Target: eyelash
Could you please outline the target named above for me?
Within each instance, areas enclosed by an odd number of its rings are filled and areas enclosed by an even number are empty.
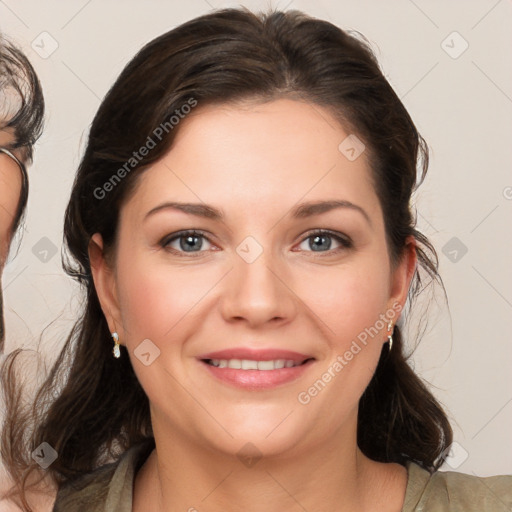
[[[326,251],[305,251],[314,253],[318,256],[336,254],[340,251],[353,248],[353,242],[348,236],[339,234],[328,230],[317,229],[310,232],[299,242],[301,243],[312,237],[327,235],[341,244],[341,247],[334,249],[330,249]],[[198,236],[204,238],[212,243],[205,234],[204,232],[197,230],[184,230],[165,237],[160,242],[161,247],[181,257],[189,257],[187,256],[198,257],[204,250],[187,252],[174,249],[169,247],[170,243],[183,237],[192,236]]]

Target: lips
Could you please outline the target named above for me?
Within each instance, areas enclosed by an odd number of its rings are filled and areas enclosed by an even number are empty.
[[[261,390],[268,390],[295,381],[305,374],[314,363],[315,358],[309,355],[292,351],[277,349],[253,349],[240,347],[202,354],[197,358],[203,368],[217,380],[242,389],[254,391]]]

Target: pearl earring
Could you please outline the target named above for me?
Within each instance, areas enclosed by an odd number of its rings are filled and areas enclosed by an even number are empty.
[[[116,359],[120,358],[120,352],[119,337],[117,332],[112,333],[112,335],[114,342],[113,354]]]
[[[393,343],[392,333],[393,325],[391,321],[388,324],[388,333],[389,352],[391,352]]]

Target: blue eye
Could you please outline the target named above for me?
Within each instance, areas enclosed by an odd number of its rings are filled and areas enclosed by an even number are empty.
[[[203,247],[203,242],[206,240],[208,244],[211,244],[203,232],[196,230],[188,230],[172,234],[164,238],[160,243],[162,247],[172,252],[181,256],[186,255],[195,255],[209,249]],[[344,235],[338,234],[325,230],[315,230],[302,240],[301,245],[309,241],[308,249],[301,249],[307,252],[311,248],[311,252],[332,254],[344,249],[352,248],[353,244],[350,238]],[[332,240],[338,243],[339,247],[332,248]],[[177,246],[171,245],[177,242]]]
[[[200,251],[203,245],[202,240],[206,240],[205,236],[199,231],[191,230],[193,231],[186,231],[175,234],[170,238],[164,239],[161,243],[162,247],[171,249],[176,252],[195,253]],[[178,243],[179,248],[171,247],[171,244],[176,241],[180,242]]]
[[[314,252],[336,252],[342,249],[347,249],[353,246],[352,242],[349,237],[339,235],[325,230],[316,230],[308,235],[303,241],[301,245],[308,241],[309,241],[308,247]],[[342,247],[331,248],[332,244],[332,238]]]

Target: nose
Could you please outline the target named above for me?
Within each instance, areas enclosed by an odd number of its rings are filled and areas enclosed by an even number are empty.
[[[297,298],[293,291],[292,279],[289,272],[278,258],[272,258],[271,250],[264,250],[254,261],[250,262],[237,254],[234,254],[234,266],[227,276],[226,286],[221,303],[222,315],[227,322],[244,322],[252,328],[269,323],[287,323],[294,317],[297,311]]]

